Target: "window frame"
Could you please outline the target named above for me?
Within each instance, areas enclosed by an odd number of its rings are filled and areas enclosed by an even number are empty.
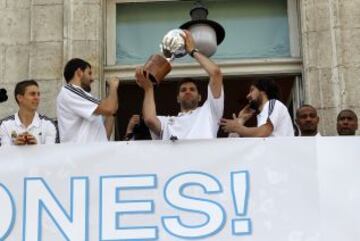
[[[254,58],[234,60],[227,60],[217,61],[224,75],[236,75],[240,76],[255,75],[271,75],[286,74],[301,75],[302,71],[302,63],[300,43],[299,8],[299,0],[287,0],[289,25],[290,53],[292,57],[286,58]],[[105,79],[115,75],[126,81],[133,81],[136,64],[128,65],[120,65],[116,64],[116,4],[135,2],[173,2],[179,0],[106,0],[105,9],[105,29],[106,31],[104,43],[104,75]],[[190,77],[201,77],[207,75],[197,63],[172,63],[173,69],[167,78]],[[184,22],[187,20],[184,17]]]

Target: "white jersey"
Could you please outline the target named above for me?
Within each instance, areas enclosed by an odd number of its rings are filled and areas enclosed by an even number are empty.
[[[40,115],[36,111],[31,124],[29,126],[25,127],[22,123],[19,117],[18,112],[1,120],[0,121],[0,145],[13,145],[15,140],[18,135],[27,132],[34,136],[38,144],[42,144],[59,143],[59,134],[56,125],[53,120],[44,115]]]
[[[294,133],[292,121],[287,108],[283,103],[277,100],[273,99],[271,99],[265,103],[263,110],[257,116],[257,125],[258,127],[263,125],[266,124],[267,120],[269,119],[273,126],[273,130],[270,136],[276,137],[279,136],[294,136]]]
[[[157,116],[161,124],[161,136],[156,136],[152,131],[151,134],[153,139],[157,139],[168,140],[172,138],[180,139],[209,139],[217,137],[217,133],[219,126],[218,124],[223,114],[224,104],[224,94],[222,89],[221,93],[221,97],[215,99],[212,94],[209,86],[208,89],[208,98],[201,107],[199,107],[192,111],[185,113],[179,113],[178,116]]]
[[[93,114],[100,102],[100,101],[84,90],[80,87],[75,85],[68,84],[63,86],[57,98],[57,112],[60,135],[61,142],[85,143],[92,142],[104,142],[108,140],[102,116]]]

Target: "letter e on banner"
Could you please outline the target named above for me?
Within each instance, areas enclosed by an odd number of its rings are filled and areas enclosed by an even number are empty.
[[[120,192],[123,196],[123,192],[132,191],[138,191],[142,189],[152,189],[157,187],[157,180],[156,175],[125,175],[123,176],[106,176],[100,177],[100,215],[99,240],[104,240],[108,241],[112,240],[116,241],[125,240],[158,240],[158,228],[155,226],[126,226],[120,222],[120,215],[143,214],[154,213],[154,202],[151,200],[120,200]]]

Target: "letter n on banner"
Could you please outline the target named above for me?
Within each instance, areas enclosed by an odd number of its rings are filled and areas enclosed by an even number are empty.
[[[66,240],[88,240],[88,229],[89,190],[88,177],[75,177],[71,178],[69,211],[66,211],[63,206],[47,184],[42,178],[25,178],[24,182],[24,198],[23,237],[23,241],[36,241],[43,240],[42,235],[42,226],[43,215],[48,215],[57,228]]]

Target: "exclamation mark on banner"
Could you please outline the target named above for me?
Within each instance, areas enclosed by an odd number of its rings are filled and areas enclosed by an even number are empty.
[[[250,188],[250,182],[249,173],[246,171],[241,171],[237,172],[231,172],[231,180],[232,190],[231,188],[232,193],[235,210],[235,214],[241,218],[232,219],[232,231],[233,235],[250,235],[252,232],[251,218],[247,218],[248,204]]]

